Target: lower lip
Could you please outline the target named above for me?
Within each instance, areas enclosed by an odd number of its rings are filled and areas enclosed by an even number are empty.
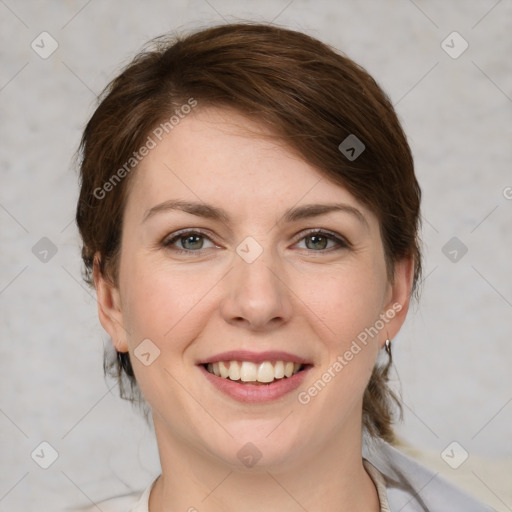
[[[219,390],[237,401],[249,403],[256,403],[269,402],[280,398],[290,393],[299,387],[310,367],[308,367],[286,379],[286,377],[269,384],[260,385],[244,384],[217,376],[208,372],[204,366],[200,365],[198,366],[208,380],[213,385]]]

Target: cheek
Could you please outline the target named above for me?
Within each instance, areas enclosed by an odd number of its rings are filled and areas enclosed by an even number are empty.
[[[378,335],[372,336],[368,334],[379,317],[381,303],[374,291],[370,293],[366,293],[348,279],[342,282],[333,280],[325,287],[323,296],[318,296],[318,305],[311,308],[321,312],[322,322],[317,322],[319,330],[316,334],[324,349],[322,360],[317,372],[304,386],[299,389],[297,398],[299,410],[306,412],[311,421],[310,428],[318,428],[317,422],[313,418],[324,418],[323,428],[334,435],[340,425],[344,425],[351,418],[359,418],[364,392],[373,370],[379,349]]]
[[[356,338],[358,334],[373,325],[381,314],[387,288],[387,282],[384,267],[367,265],[361,266],[353,265],[336,271],[335,269],[323,275],[318,275],[315,280],[310,280],[301,287],[305,303],[311,311],[312,315],[317,317],[322,328],[322,336],[333,345],[341,349],[349,341]]]
[[[343,415],[344,408],[339,406],[342,401],[350,410],[361,399],[375,363],[379,348],[379,341],[385,334],[385,327],[382,331],[375,326],[382,327],[379,321],[387,288],[387,280],[384,266],[373,266],[368,265],[332,273],[316,280],[316,286],[302,288],[302,295],[309,311],[308,318],[316,324],[315,333],[324,346],[324,357],[321,363],[322,371],[317,389],[330,388],[316,403]],[[311,393],[315,396],[318,391],[312,388]]]
[[[162,264],[142,261],[127,262],[124,275],[129,277],[125,282],[123,309],[132,350],[141,339],[149,338],[162,350],[170,345],[177,350],[183,349],[183,345],[200,331],[201,325],[201,319],[205,319],[204,307],[208,303],[205,299],[209,290],[215,282],[211,275],[179,269],[171,271],[167,268],[162,268]],[[173,340],[171,345],[168,340]]]
[[[182,407],[183,397],[179,398],[181,391],[175,379],[182,380],[186,377],[186,368],[182,365],[183,354],[200,334],[212,313],[206,310],[209,305],[206,299],[208,291],[213,285],[212,278],[184,272],[162,269],[160,265],[141,261],[140,264],[130,264],[125,267],[125,284],[123,296],[123,314],[128,334],[128,343],[133,367],[137,381],[146,399],[153,405],[160,403],[161,397],[165,396],[169,407]],[[144,351],[150,353],[151,360],[149,366],[136,356]]]

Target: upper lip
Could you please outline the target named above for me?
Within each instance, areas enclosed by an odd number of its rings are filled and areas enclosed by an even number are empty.
[[[307,359],[291,353],[283,351],[274,351],[254,352],[242,350],[233,350],[220,353],[201,360],[196,364],[203,365],[201,364],[213,363],[221,361],[246,361],[256,363],[261,363],[267,361],[280,361],[297,363],[302,364],[306,364],[310,363]]]

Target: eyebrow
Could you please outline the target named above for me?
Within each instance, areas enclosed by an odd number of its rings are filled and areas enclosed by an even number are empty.
[[[229,214],[223,209],[204,203],[200,203],[178,200],[167,200],[147,210],[144,215],[142,223],[159,213],[178,210],[201,217],[218,221],[229,225],[230,219]],[[299,220],[316,217],[328,214],[336,211],[350,214],[366,227],[369,227],[367,220],[360,210],[352,206],[342,203],[329,203],[327,204],[311,204],[293,207],[285,212],[280,222],[291,223]]]

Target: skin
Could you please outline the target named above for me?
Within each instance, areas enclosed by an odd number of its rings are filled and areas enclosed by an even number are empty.
[[[150,496],[150,512],[175,510],[226,511],[379,511],[376,488],[363,466],[361,457],[362,397],[380,349],[398,333],[408,309],[413,266],[409,258],[396,263],[393,283],[389,282],[377,217],[342,187],[334,183],[277,141],[264,127],[229,109],[195,109],[143,160],[132,178],[125,208],[117,287],[95,268],[99,318],[118,350],[130,353],[137,381],[152,409],[162,469]],[[271,403],[245,404],[224,395],[208,382],[197,366],[197,361],[234,348],[254,351],[283,350],[307,358],[313,365],[299,389]],[[297,393],[308,389],[349,347],[358,335],[396,304],[403,308],[306,406],[298,402]],[[206,203],[226,210],[229,220],[219,221],[176,210],[159,211],[144,221],[148,210],[170,199]],[[364,221],[351,212],[339,211],[286,223],[283,212],[296,206],[341,202],[359,211]],[[264,251],[250,264],[235,253],[238,245],[250,235]],[[148,338],[161,352],[147,367],[134,356],[135,348]],[[242,465],[236,453],[250,441],[263,456],[252,468]],[[201,229],[207,236],[189,242],[178,239],[170,247],[163,244],[184,228]],[[349,241],[350,246],[319,240],[307,235],[309,229],[325,229]],[[185,255],[175,251],[189,249]]]

